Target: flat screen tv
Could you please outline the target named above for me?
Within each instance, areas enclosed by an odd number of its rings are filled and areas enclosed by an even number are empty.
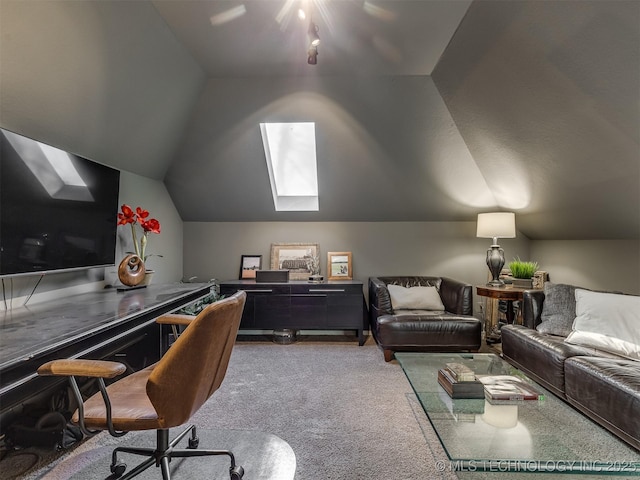
[[[0,276],[9,276],[115,265],[115,255],[120,171],[4,129],[0,129]]]

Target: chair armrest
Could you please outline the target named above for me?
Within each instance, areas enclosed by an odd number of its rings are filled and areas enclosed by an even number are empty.
[[[369,277],[369,301],[370,309],[369,307],[370,321],[371,325],[375,325],[375,321],[379,316],[386,315],[390,315],[394,314],[391,302],[389,292],[387,288],[386,283],[377,277]]]
[[[527,290],[523,292],[522,311],[523,325],[531,329],[535,329],[537,325],[541,323],[541,316],[545,295],[543,290]]]
[[[85,435],[93,435],[99,432],[99,430],[91,430],[86,427],[84,415],[84,401],[75,377],[86,377],[95,378],[97,383],[105,405],[108,430],[112,436],[117,437],[124,435],[127,432],[120,432],[116,431],[113,425],[111,403],[107,393],[104,378],[111,379],[126,372],[126,366],[118,362],[83,359],[61,359],[48,362],[39,367],[37,371],[38,375],[47,376],[64,376],[68,378],[71,389],[77,405],[77,414],[78,426]]]
[[[440,295],[446,311],[460,315],[473,315],[473,296],[472,285],[446,277],[442,277],[440,288]]]
[[[118,362],[94,360],[82,359],[61,359],[48,362],[39,367],[37,371],[38,375],[45,376],[77,376],[97,378],[113,378],[124,373],[127,370],[124,364]]]
[[[167,314],[156,318],[156,323],[160,324],[171,325],[179,325],[188,326],[197,316],[182,314]]]

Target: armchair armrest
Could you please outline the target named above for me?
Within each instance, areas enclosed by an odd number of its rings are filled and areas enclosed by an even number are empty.
[[[177,325],[188,326],[197,316],[182,314],[167,314],[156,318],[156,323],[160,324],[171,325]]]
[[[473,315],[473,294],[471,285],[446,277],[442,277],[440,288],[440,296],[445,307],[446,311],[460,315]]]
[[[370,321],[371,325],[375,325],[375,320],[380,316],[393,314],[393,310],[389,293],[385,282],[377,277],[369,277],[369,301],[370,309],[369,307]]]
[[[541,323],[541,316],[545,295],[543,290],[527,290],[523,292],[522,309],[523,325],[531,329],[535,329],[537,325]]]
[[[45,376],[79,376],[97,378],[113,378],[124,373],[127,369],[122,363],[116,362],[95,360],[79,359],[61,359],[48,362],[40,366],[37,371],[38,375]]]

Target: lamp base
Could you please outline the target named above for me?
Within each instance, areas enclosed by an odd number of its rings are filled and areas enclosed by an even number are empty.
[[[494,243],[487,251],[486,262],[492,276],[492,280],[487,285],[494,286],[503,286],[504,282],[499,278],[500,274],[505,263],[504,252],[502,248],[498,244]]]

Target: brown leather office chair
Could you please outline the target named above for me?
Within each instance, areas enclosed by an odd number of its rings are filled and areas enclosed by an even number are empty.
[[[233,453],[227,450],[197,450],[198,442],[195,426],[191,425],[170,443],[168,429],[185,424],[219,387],[224,378],[239,326],[247,294],[241,292],[212,304],[192,318],[182,315],[166,315],[158,319],[159,323],[172,323],[189,324],[185,330],[157,363],[116,381],[105,388],[104,378],[116,378],[125,371],[125,365],[115,362],[79,359],[55,360],[42,365],[37,372],[41,375],[68,376],[79,406],[72,419],[88,435],[107,429],[113,436],[120,436],[130,431],[157,430],[157,448],[117,447],[112,453],[111,472],[117,477],[122,476],[127,466],[117,458],[118,451],[150,457],[125,475],[122,479],[132,478],[153,465],[161,467],[163,480],[170,479],[169,463],[171,458],[213,455],[226,455],[230,457],[230,476],[232,480],[241,479],[244,473],[243,467],[236,465]],[[83,403],[75,377],[96,377],[101,390]],[[187,449],[173,448],[191,431]]]

